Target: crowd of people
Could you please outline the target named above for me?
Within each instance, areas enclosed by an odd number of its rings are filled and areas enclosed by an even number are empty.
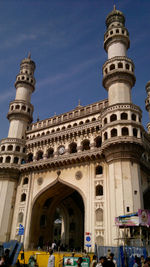
[[[143,255],[140,257],[135,256],[135,261],[133,267],[149,267],[150,265],[150,257],[148,257],[145,259]]]
[[[109,251],[109,253],[107,253],[107,258],[106,256],[102,256],[98,258],[96,255],[94,255],[90,264],[90,267],[117,267],[117,263],[112,252]],[[141,257],[135,256],[134,260],[133,267],[150,267],[150,257],[148,257],[145,259],[143,255]],[[10,267],[11,265],[11,259],[9,256],[9,251],[7,248],[2,256],[1,255],[0,262],[0,267]],[[53,250],[51,247],[49,250],[49,256],[48,263],[47,267],[55,267],[55,257],[53,254],[55,248],[55,244],[53,244]],[[25,266],[32,267],[38,267],[36,260],[34,257],[35,256],[30,256],[28,263],[29,264]],[[77,263],[77,267],[83,266],[82,265],[83,259],[84,257],[88,257],[87,253],[85,256],[84,254],[82,259],[82,257],[79,257]],[[14,267],[19,267],[21,266],[18,259]],[[74,257],[74,253],[72,253],[72,257]]]
[[[91,263],[91,267],[117,267],[116,260],[114,259],[114,255],[113,253],[109,253],[107,257],[103,256],[102,256],[98,259],[96,255],[93,255],[93,259]]]

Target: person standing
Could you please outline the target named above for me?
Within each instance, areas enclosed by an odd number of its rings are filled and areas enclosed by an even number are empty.
[[[83,261],[82,257],[79,257],[77,263],[77,267],[81,267],[81,265]]]
[[[99,261],[96,266],[97,267],[103,267],[104,259],[104,257],[100,257],[99,260]]]
[[[55,267],[55,256],[53,255],[53,251],[51,248],[49,251],[50,257],[49,255],[48,263],[47,267]]]

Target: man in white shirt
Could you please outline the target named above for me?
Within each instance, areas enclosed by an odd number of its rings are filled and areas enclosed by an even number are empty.
[[[55,256],[53,255],[53,251],[51,248],[49,251],[50,257],[49,255],[48,263],[47,267],[55,267]]]

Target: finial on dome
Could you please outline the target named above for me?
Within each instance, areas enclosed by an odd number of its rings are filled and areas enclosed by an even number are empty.
[[[28,55],[28,59],[31,59],[31,52],[29,52]]]
[[[116,5],[114,5],[114,11],[116,11]]]
[[[80,106],[81,105],[80,100],[79,98],[78,102],[78,106]]]

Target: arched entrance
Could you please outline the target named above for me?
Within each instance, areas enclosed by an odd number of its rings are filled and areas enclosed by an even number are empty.
[[[148,187],[147,190],[146,189],[143,195],[144,205],[144,209],[150,209],[150,187]]]
[[[54,241],[62,250],[73,249],[80,250],[84,245],[84,205],[83,200],[81,196],[75,189],[61,183],[57,181],[57,183],[45,191],[38,197],[33,206],[31,219],[30,240],[29,244],[36,249],[39,245],[42,249],[46,248],[47,244],[51,245]]]

